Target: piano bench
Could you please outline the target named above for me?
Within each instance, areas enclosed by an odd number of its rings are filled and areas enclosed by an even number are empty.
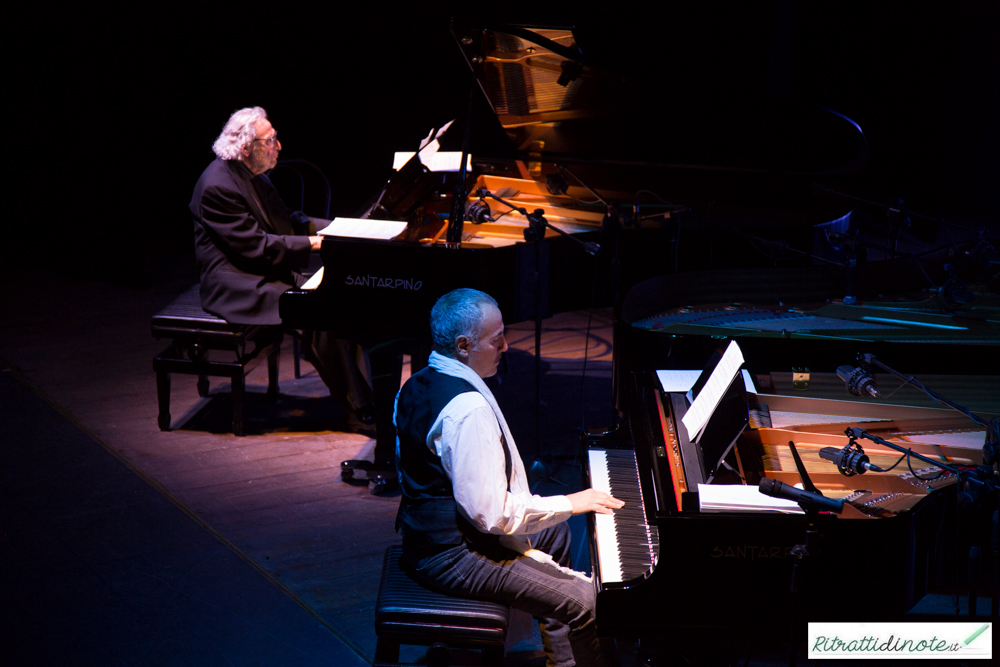
[[[401,644],[430,646],[427,664],[446,664],[447,648],[482,649],[482,664],[502,667],[504,658],[504,650],[509,618],[509,609],[506,605],[453,597],[430,590],[410,577],[400,564],[402,546],[389,546],[385,552],[381,578],[375,611],[375,630],[378,637],[373,667],[399,665],[399,648]]]
[[[170,344],[152,360],[156,375],[159,412],[158,424],[161,431],[170,430],[171,417],[169,409],[171,373],[197,375],[199,396],[208,396],[209,385],[208,376],[230,377],[232,386],[233,434],[243,436],[243,417],[245,393],[245,373],[247,364],[260,355],[266,355],[268,363],[268,400],[276,400],[278,392],[278,361],[283,334],[279,327],[248,325],[234,325],[202,310],[197,283],[152,317],[152,333],[155,338],[171,340]],[[209,360],[210,351],[230,352],[230,360]]]

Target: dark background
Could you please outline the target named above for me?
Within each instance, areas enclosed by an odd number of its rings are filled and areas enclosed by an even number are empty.
[[[431,128],[463,115],[466,66],[449,31],[450,16],[465,16],[472,22],[574,25],[588,60],[623,71],[634,65],[651,86],[662,85],[677,106],[705,98],[729,100],[735,110],[749,98],[769,96],[820,104],[849,116],[862,127],[871,147],[868,166],[834,184],[856,195],[880,201],[899,195],[914,210],[977,227],[1000,217],[998,190],[1000,56],[997,1],[970,0],[962,2],[721,2],[603,3],[600,10],[584,10],[580,3],[512,3],[486,16],[468,4],[399,9],[383,3],[201,3],[139,3],[82,10],[36,9],[12,22],[8,143],[15,146],[12,236],[4,254],[7,267],[56,267],[64,273],[142,286],[165,264],[193,261],[188,203],[194,182],[212,157],[211,144],[231,112],[242,106],[263,105],[281,136],[283,158],[302,158],[319,165],[333,184],[331,215],[352,215],[388,178],[393,150],[412,150]],[[474,155],[503,155],[511,149],[482,97],[476,100]],[[458,148],[462,128],[454,128],[445,147]]]

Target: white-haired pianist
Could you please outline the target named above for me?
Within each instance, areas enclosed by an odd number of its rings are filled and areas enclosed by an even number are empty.
[[[278,303],[281,294],[306,282],[298,271],[308,265],[310,252],[320,250],[321,237],[316,235],[315,222],[300,211],[291,212],[281,199],[265,172],[275,168],[282,145],[264,109],[252,106],[233,112],[213,146],[216,159],[204,170],[195,187],[190,204],[194,225],[195,249],[201,275],[200,292],[203,309],[233,324],[280,326]],[[371,390],[356,361],[360,358],[356,347],[321,333],[309,333],[304,349],[337,402],[348,424],[357,427],[370,422]]]

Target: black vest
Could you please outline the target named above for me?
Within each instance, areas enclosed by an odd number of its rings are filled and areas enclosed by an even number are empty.
[[[395,527],[402,532],[404,547],[409,552],[435,551],[447,546],[456,546],[464,541],[477,542],[496,539],[478,531],[459,514],[451,482],[445,473],[441,459],[426,443],[427,435],[440,413],[449,402],[460,394],[477,390],[465,380],[440,373],[429,366],[410,377],[398,395],[396,412],[398,444],[396,457],[402,496]],[[504,450],[508,485],[511,472],[511,455],[502,435],[500,440]]]

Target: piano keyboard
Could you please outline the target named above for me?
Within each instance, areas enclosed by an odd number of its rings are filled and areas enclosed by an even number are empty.
[[[643,501],[634,452],[630,450],[614,450],[592,449],[588,451],[591,484],[593,488],[608,493],[625,502],[624,507],[615,511],[612,515],[594,513],[595,536],[600,570],[600,580],[602,584],[627,581],[643,575],[652,568],[658,543],[655,526],[650,527],[646,522]]]

